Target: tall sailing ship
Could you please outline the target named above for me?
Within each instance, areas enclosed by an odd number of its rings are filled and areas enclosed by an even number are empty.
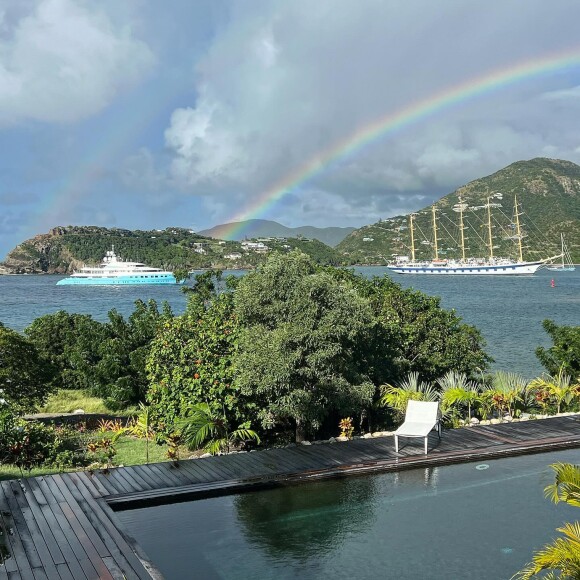
[[[523,261],[522,232],[519,218],[521,214],[518,210],[517,196],[514,201],[515,236],[511,237],[518,242],[518,261],[494,256],[494,249],[492,227],[491,198],[487,198],[487,226],[489,255],[484,258],[471,258],[466,256],[463,213],[467,206],[460,200],[456,207],[459,217],[459,223],[461,254],[461,259],[442,259],[439,252],[437,227],[436,208],[432,205],[432,218],[434,259],[425,261],[416,261],[414,226],[414,214],[409,215],[409,224],[411,247],[411,259],[407,256],[398,256],[396,262],[387,266],[389,270],[401,274],[463,275],[532,275],[541,267],[560,257],[559,255],[536,261]]]

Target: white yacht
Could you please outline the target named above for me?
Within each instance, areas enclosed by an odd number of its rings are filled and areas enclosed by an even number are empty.
[[[128,285],[151,284],[176,284],[174,273],[156,268],[150,267],[142,263],[124,261],[115,254],[113,245],[111,250],[107,252],[99,267],[84,267],[67,278],[58,281],[56,285]]]

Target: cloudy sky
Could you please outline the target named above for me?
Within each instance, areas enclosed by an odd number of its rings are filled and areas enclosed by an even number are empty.
[[[562,158],[580,163],[580,1],[572,0],[437,0],[251,0],[122,0],[0,0],[0,257],[20,241],[57,225],[84,224],[149,229],[178,225],[199,230],[243,216],[273,219],[287,225],[361,225],[423,206],[469,180],[495,171],[514,161],[539,156]],[[361,130],[464,84],[471,85],[522,64],[535,73],[442,106],[339,156],[340,144],[354,143]],[[564,66],[534,67],[535,62],[559,63],[562,55],[578,56]],[[289,188],[261,211],[253,211],[269,194]]]

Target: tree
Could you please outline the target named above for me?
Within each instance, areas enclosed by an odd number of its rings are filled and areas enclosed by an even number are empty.
[[[418,372],[422,380],[433,382],[450,370],[463,373],[470,379],[486,370],[492,359],[484,350],[485,342],[479,331],[474,327],[464,323],[454,310],[443,309],[440,304],[440,298],[428,296],[421,292],[403,288],[388,277],[374,277],[370,280],[346,270],[326,269],[334,277],[351,282],[360,294],[369,300],[378,325],[374,330],[374,345],[367,345],[371,376],[377,384],[401,381],[409,372]]]
[[[542,577],[574,580],[580,578],[580,522],[568,523],[556,530],[565,535],[558,538],[534,554],[532,562],[513,577],[523,580],[528,580],[546,571],[551,571],[551,575]],[[563,501],[573,506],[580,507],[580,466],[562,463],[558,463],[551,466],[556,475],[555,482],[545,488],[545,495],[556,504]]]
[[[74,314],[61,310],[55,313],[45,315],[36,319],[24,331],[29,340],[34,344],[42,356],[51,362],[57,372],[50,386],[57,388],[74,389],[84,389],[96,387],[94,367],[100,359],[99,348],[105,337],[105,329],[103,324],[93,319],[90,315]]]
[[[192,405],[207,403],[213,412],[222,411],[224,407],[235,423],[247,420],[247,408],[234,384],[234,374],[233,357],[238,338],[238,323],[233,311],[233,296],[228,291],[220,294],[215,291],[206,292],[207,287],[204,283],[204,291],[190,293],[186,312],[182,315],[165,321],[152,343],[146,366],[149,384],[147,399],[151,406],[152,420],[161,425],[161,429],[170,432],[178,419],[185,417]]]
[[[50,362],[42,358],[36,347],[32,343],[16,332],[5,327],[0,322],[0,398],[4,400],[13,411],[17,413],[31,412],[44,402],[54,388],[53,381],[55,371]]]
[[[137,299],[134,311],[127,320],[115,310],[108,312],[109,322],[104,325],[105,336],[99,346],[99,360],[92,372],[97,383],[93,390],[96,395],[103,397],[108,408],[117,409],[133,404],[137,404],[145,400],[148,384],[146,364],[154,337],[166,322],[174,318],[169,306],[165,303],[161,312],[153,299],[146,303]]]
[[[371,406],[376,389],[365,372],[365,359],[356,355],[361,352],[360,345],[368,343],[374,320],[367,300],[359,295],[350,284],[336,280],[326,272],[320,271],[309,257],[299,252],[292,252],[286,255],[273,254],[260,269],[241,279],[235,293],[235,311],[241,326],[238,353],[236,359],[236,382],[242,394],[257,404],[259,421],[266,428],[290,422],[295,428],[297,441],[303,440],[307,431],[315,431],[327,415],[333,411],[348,413]]]
[[[553,341],[553,345],[550,348],[538,347],[535,352],[537,357],[542,364],[552,376],[556,375],[560,370],[571,377],[576,381],[580,376],[580,326],[559,326],[549,319],[543,321],[542,325],[545,330]]]

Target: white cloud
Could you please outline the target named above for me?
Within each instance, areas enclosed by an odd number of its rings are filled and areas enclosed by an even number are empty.
[[[116,25],[95,3],[82,0],[37,0],[32,3],[24,3],[26,10],[8,20],[5,16],[2,21],[0,40],[0,126],[30,120],[53,122],[71,122],[95,113],[107,105],[120,91],[136,82],[154,63],[154,58],[147,45],[133,37],[130,27]]]

